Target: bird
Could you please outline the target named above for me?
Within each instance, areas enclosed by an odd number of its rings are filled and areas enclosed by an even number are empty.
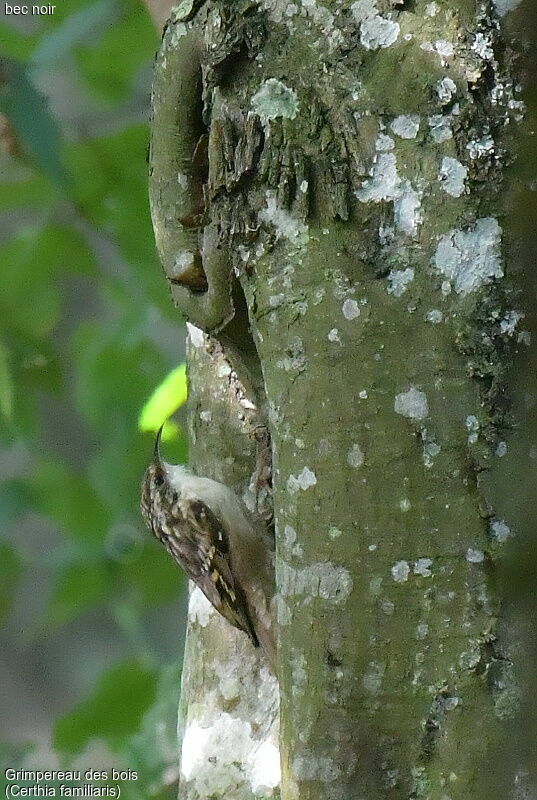
[[[274,594],[274,573],[268,535],[264,534],[262,521],[255,519],[235,492],[223,483],[196,475],[183,465],[172,465],[163,460],[160,453],[162,426],[156,436],[152,459],[142,480],[140,509],[146,525],[219,613],[233,626],[246,634],[252,645],[263,650],[273,666],[275,662],[275,647],[272,619],[272,602]]]

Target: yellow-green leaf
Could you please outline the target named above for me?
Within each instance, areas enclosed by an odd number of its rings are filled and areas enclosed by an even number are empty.
[[[161,383],[154,391],[143,407],[139,416],[138,426],[141,431],[151,431],[156,432],[168,419],[174,413],[185,403],[187,396],[186,363],[183,363],[169,373]],[[168,422],[163,432],[163,439],[171,438],[175,433],[178,427]]]

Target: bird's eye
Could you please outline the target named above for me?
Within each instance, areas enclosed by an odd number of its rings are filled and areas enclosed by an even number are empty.
[[[157,487],[161,487],[164,483],[164,476],[161,474],[157,474],[154,479],[154,482]]]

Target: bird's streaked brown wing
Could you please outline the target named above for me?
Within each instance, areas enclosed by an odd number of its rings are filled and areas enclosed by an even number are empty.
[[[166,526],[166,533],[172,533],[164,543],[171,554],[201,590],[216,609],[233,625],[246,633],[256,647],[259,643],[250,618],[243,592],[233,579],[229,561],[229,544],[226,532],[215,515],[207,505],[199,500],[184,500],[174,506],[174,516],[177,522],[172,526]],[[172,532],[180,530],[180,538]]]

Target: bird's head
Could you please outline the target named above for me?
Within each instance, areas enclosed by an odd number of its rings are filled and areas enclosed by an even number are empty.
[[[160,453],[160,443],[163,426],[159,430],[156,437],[153,454],[153,458],[145,473],[142,483],[141,490],[141,511],[147,525],[151,528],[152,526],[151,522],[152,512],[162,499],[167,490],[167,474],[166,467],[168,466],[162,459]]]

